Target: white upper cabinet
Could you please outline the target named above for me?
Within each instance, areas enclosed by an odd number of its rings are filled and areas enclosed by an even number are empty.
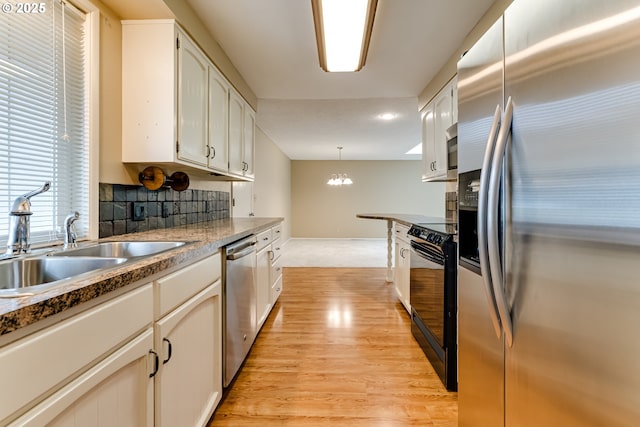
[[[228,163],[229,159],[228,150],[228,131],[229,109],[229,85],[219,72],[213,67],[209,65],[209,119],[208,158],[208,166],[213,169],[225,171],[228,169]]]
[[[447,148],[445,131],[454,123],[454,115],[457,120],[457,81],[455,78],[447,84],[421,112],[423,143],[423,181],[432,181],[445,180],[447,177]]]
[[[254,152],[255,130],[255,114],[251,108],[247,105],[245,105],[243,120],[243,175],[250,178],[254,178]]]
[[[434,175],[435,159],[435,111],[433,103],[431,103],[424,107],[421,113],[422,139],[422,149],[423,171],[422,179],[423,181],[427,180]]]
[[[458,91],[457,84],[458,80],[457,75],[451,82],[450,84],[452,92],[452,124],[458,122]]]
[[[241,176],[243,172],[243,156],[242,154],[244,141],[243,140],[243,124],[244,104],[242,98],[233,90],[231,89],[229,99],[229,172],[232,174]]]
[[[178,76],[179,80],[178,89],[178,136],[179,146],[177,153],[179,159],[196,163],[204,166],[208,166],[208,143],[207,139],[208,127],[208,117],[207,113],[208,105],[207,93],[208,85],[208,62],[206,58],[195,45],[183,33],[178,33]]]
[[[173,20],[144,20],[140,21],[123,21],[123,54],[122,161],[126,163],[152,163],[170,166],[180,165],[228,176],[232,179],[252,180],[253,176],[253,151],[245,148],[248,139],[253,141],[255,114],[249,105],[232,89],[230,84],[210,60]]]
[[[238,93],[231,89],[229,100],[229,173],[235,176],[253,179],[254,175],[254,168],[253,164],[255,129],[255,114],[253,110],[242,98]]]

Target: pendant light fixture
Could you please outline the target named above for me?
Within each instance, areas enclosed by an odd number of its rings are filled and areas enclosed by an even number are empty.
[[[323,70],[329,72],[352,72],[359,71],[364,66],[369,46],[378,0],[311,0],[320,65]]]
[[[332,174],[330,178],[327,183],[329,185],[336,186],[349,185],[353,184],[353,182],[346,173],[339,173],[335,174]],[[339,152],[339,161],[341,161],[341,152],[343,147],[339,146],[337,148]]]

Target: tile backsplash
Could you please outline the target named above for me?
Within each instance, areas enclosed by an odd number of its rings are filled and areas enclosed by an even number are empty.
[[[228,192],[217,191],[195,190],[188,189],[179,193],[169,188],[162,188],[156,191],[150,191],[141,186],[133,185],[105,184],[101,183],[99,189],[99,234],[100,238],[135,232],[152,230],[225,218],[230,216],[230,196]],[[134,206],[140,211],[144,212],[144,219],[134,221]]]

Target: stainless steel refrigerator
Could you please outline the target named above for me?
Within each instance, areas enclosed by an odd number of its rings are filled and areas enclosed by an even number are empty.
[[[459,122],[458,126],[459,210],[459,426],[640,426],[640,2],[616,0],[515,0],[500,18],[458,63]]]

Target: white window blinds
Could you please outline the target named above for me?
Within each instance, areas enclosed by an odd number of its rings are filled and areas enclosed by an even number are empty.
[[[65,216],[73,211],[78,211],[82,216],[75,226],[80,237],[88,234],[89,204],[89,156],[86,41],[86,16],[71,5],[57,0],[46,0],[40,3],[4,2],[0,14],[0,252],[3,252],[8,232],[8,213],[14,198],[42,186],[45,181],[51,181],[51,190],[32,198],[31,244],[58,241],[62,236],[62,228]]]

